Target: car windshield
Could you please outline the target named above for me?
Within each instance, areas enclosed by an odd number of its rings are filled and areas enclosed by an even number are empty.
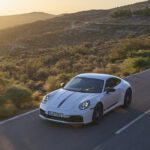
[[[76,77],[72,79],[64,88],[66,90],[74,91],[78,92],[93,93],[101,93],[103,88],[104,82],[104,80],[96,79],[81,77]]]

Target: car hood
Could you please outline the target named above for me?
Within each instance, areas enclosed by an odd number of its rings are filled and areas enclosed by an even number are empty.
[[[48,94],[49,98],[48,102],[46,104],[48,109],[62,109],[66,110],[71,109],[75,107],[78,107],[83,101],[92,99],[97,96],[101,94],[97,93],[85,93],[70,91],[62,89],[58,89],[60,90],[55,91],[52,93]]]

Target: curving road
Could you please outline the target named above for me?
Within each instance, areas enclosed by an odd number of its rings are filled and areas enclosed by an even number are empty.
[[[150,150],[150,129],[149,131],[150,123],[150,70],[130,76],[126,78],[132,85],[134,90],[133,97],[133,101],[131,107],[127,109],[118,108],[111,112],[106,115],[105,116],[100,124],[96,126],[88,125],[84,127],[80,127],[58,124],[45,121],[41,120],[38,116],[38,111],[32,112],[5,122],[0,122],[0,150],[128,150]]]

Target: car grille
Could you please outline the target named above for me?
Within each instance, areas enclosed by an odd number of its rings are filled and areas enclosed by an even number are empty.
[[[44,110],[40,109],[40,114],[45,117],[51,119],[63,121],[68,122],[83,122],[83,117],[81,116],[71,116],[68,118],[63,118],[59,117],[51,116],[47,114],[46,114]]]

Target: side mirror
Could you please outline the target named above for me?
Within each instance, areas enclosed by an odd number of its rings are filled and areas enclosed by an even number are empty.
[[[113,92],[117,91],[113,88],[108,88],[105,90],[107,95],[108,94],[111,92]]]
[[[62,84],[61,82],[61,84],[62,89],[65,85],[64,81]]]

